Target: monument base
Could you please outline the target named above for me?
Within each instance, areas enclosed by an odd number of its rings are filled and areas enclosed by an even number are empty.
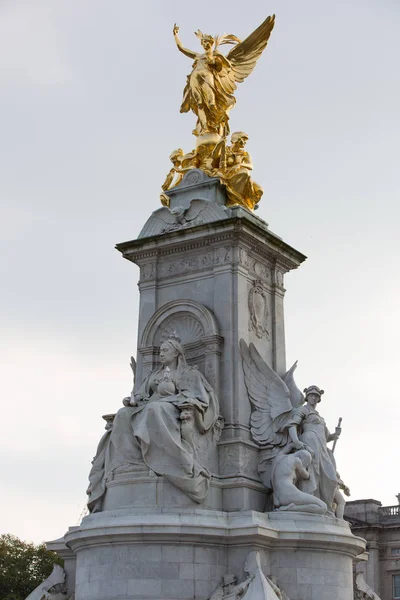
[[[353,536],[347,523],[339,519],[300,513],[261,513],[253,511],[230,512],[183,508],[158,509],[150,508],[144,516],[143,509],[123,509],[92,514],[84,518],[80,526],[69,531],[65,537],[65,542],[77,558],[75,600],[157,599],[168,600],[185,599],[207,600],[226,574],[233,573],[240,582],[246,578],[245,565],[249,552],[259,550],[264,574],[276,576],[279,587],[293,600],[353,600],[352,566],[354,557],[364,551],[365,541]]]
[[[102,507],[102,511],[115,511],[121,509],[140,509],[144,510],[162,508],[167,510],[180,508],[199,509],[200,505],[194,501],[185,493],[163,477],[148,470],[138,473],[139,472],[128,471],[115,474],[111,480],[106,483],[106,491]],[[202,509],[222,511],[255,510],[264,511],[266,507],[266,491],[262,484],[254,479],[251,483],[248,477],[237,475],[227,475],[223,477],[211,476],[210,487],[206,498],[201,504]]]

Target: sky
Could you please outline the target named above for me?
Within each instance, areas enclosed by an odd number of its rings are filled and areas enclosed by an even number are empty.
[[[204,0],[200,3],[165,0],[0,0],[0,277],[0,394],[4,419],[0,440],[0,530],[37,542],[61,537],[70,525],[77,525],[85,505],[88,471],[105,423],[100,415],[116,411],[131,388],[130,355],[135,353],[138,310],[138,268],[121,257],[114,244],[135,238],[152,211],[159,208],[160,187],[170,166],[168,156],[176,148],[193,149],[195,116],[178,112],[191,61],[176,50],[171,30],[176,21],[185,47],[201,49],[193,32],[232,33],[243,39],[269,15],[276,12],[276,24],[268,46],[250,77],[238,87],[237,105],[231,114],[231,130],[247,131],[255,178],[265,189],[258,213],[285,241],[309,257],[299,269],[286,276],[285,321],[288,365],[299,359],[296,380],[300,388],[314,383],[326,389],[320,409],[332,431],[341,416],[343,431],[335,452],[340,473],[352,492],[351,499],[374,498],[386,505],[396,504],[395,494],[400,492],[398,433],[400,405],[396,382],[399,360],[399,206],[400,6],[397,0],[338,0],[334,2],[281,0]]]

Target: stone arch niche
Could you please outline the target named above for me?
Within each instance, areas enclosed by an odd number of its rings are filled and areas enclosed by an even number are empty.
[[[142,358],[142,367],[140,384],[151,371],[159,366],[159,347],[169,336],[178,337],[184,347],[187,360],[191,366],[197,366],[219,395],[220,371],[220,361],[223,339],[219,334],[218,324],[212,311],[203,305],[191,300],[175,300],[161,307],[151,318],[144,329],[138,350]]]

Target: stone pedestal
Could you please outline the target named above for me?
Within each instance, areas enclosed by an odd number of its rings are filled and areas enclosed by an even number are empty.
[[[191,441],[196,459],[211,475],[209,493],[199,505],[167,480],[151,471],[144,463],[116,469],[106,479],[102,511],[85,517],[79,527],[70,529],[64,542],[76,558],[76,581],[75,600],[124,600],[129,598],[167,600],[186,599],[207,600],[226,574],[233,573],[240,583],[245,577],[246,559],[250,552],[259,551],[264,575],[274,575],[291,600],[353,600],[352,560],[365,549],[363,541],[353,536],[344,520],[303,513],[270,512],[267,494],[258,474],[259,448],[250,437],[251,406],[245,385],[238,340],[254,344],[267,363],[282,377],[285,372],[284,275],[301,264],[305,257],[270,231],[266,223],[242,207],[227,208],[224,204],[224,191],[219,182],[196,170],[187,174],[180,185],[170,192],[172,213],[166,207],[152,214],[138,239],[116,245],[124,257],[140,267],[140,298],[136,380],[138,385],[159,366],[158,346],[172,335],[180,337],[189,365],[196,365],[217,393],[220,405],[220,419],[204,434],[192,430],[190,408],[182,416],[182,435]]]
[[[218,446],[218,464],[208,465],[223,490],[213,508],[221,510],[253,509],[264,511],[267,499],[257,473],[258,448],[250,439],[250,420],[251,408],[244,382],[238,340],[253,342],[271,367],[281,375],[286,372],[284,316],[284,274],[298,267],[305,257],[270,231],[266,223],[244,208],[236,207],[226,210],[216,221],[203,222],[191,228],[184,224],[158,235],[143,237],[116,245],[124,257],[140,266],[140,298],[137,359],[137,381],[141,382],[158,364],[157,347],[168,335],[175,332],[183,342],[189,363],[197,365],[218,394],[224,426]],[[171,195],[171,209],[181,205],[187,210],[191,202],[200,200],[220,206],[222,192],[218,180],[208,178],[199,170],[189,172]],[[152,231],[154,217],[150,217],[142,232]]]
[[[292,600],[353,600],[352,559],[364,549],[364,541],[351,535],[348,524],[341,520],[298,513],[274,513],[264,514],[251,511],[226,512],[197,509],[150,509],[146,511],[129,509],[99,513],[84,518],[80,527],[66,534],[65,541],[77,556],[76,600],[154,599],[161,600],[192,599],[207,600],[226,573],[233,573],[241,582],[245,577],[244,566],[250,551],[259,550],[264,572],[277,578],[280,586]]]

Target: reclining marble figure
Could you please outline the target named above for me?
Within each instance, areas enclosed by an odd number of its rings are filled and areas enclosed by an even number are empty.
[[[87,492],[89,496],[88,505],[90,512],[101,511],[107,482],[119,468],[126,469],[142,466],[165,478],[187,494],[194,501],[200,504],[205,498],[209,490],[210,474],[196,459],[192,443],[192,428],[196,427],[200,433],[205,433],[214,426],[219,414],[218,399],[213,389],[199,370],[187,364],[183,348],[178,339],[170,338],[161,345],[159,355],[161,367],[156,369],[145,379],[137,392],[123,400],[124,406],[116,414],[112,425],[100,441],[89,477],[90,484]]]

